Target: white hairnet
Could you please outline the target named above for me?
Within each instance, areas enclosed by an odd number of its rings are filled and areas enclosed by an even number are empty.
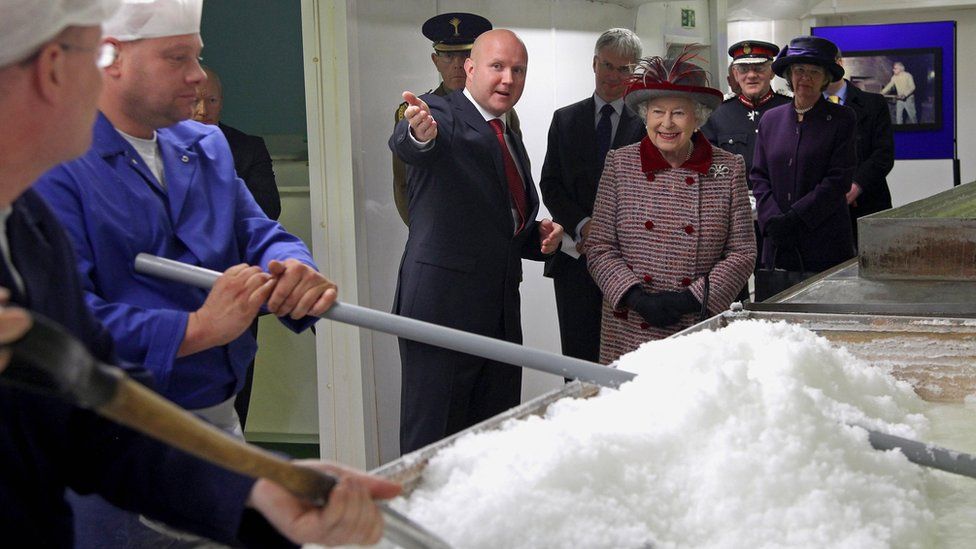
[[[203,0],[123,0],[122,6],[111,19],[104,23],[104,36],[113,37],[121,41],[132,41],[142,39],[199,33]]]
[[[0,0],[0,68],[24,59],[68,26],[97,26],[111,16],[119,6],[120,0]]]

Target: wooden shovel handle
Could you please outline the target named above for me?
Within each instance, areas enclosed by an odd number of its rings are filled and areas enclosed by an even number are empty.
[[[248,444],[203,421],[131,379],[123,377],[119,380],[117,393],[109,402],[96,409],[99,414],[195,456],[246,476],[271,480],[298,496],[320,505],[324,505],[337,481],[335,477],[320,471],[297,465],[260,448]]]

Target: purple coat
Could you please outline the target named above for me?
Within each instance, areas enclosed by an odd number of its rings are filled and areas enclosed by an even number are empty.
[[[845,194],[849,191],[856,164],[855,138],[856,116],[851,108],[831,103],[822,98],[805,114],[803,122],[798,122],[792,103],[771,109],[762,118],[759,124],[753,166],[750,175],[757,204],[758,222],[764,234],[767,222],[773,216],[794,210],[803,223],[798,246],[806,270],[823,270],[854,256],[853,238]],[[772,240],[767,238],[764,242],[762,257],[764,266],[771,267],[774,248]]]

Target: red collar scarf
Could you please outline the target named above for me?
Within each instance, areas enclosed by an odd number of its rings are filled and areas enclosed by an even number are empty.
[[[706,175],[712,163],[712,146],[699,130],[694,135],[692,139],[694,147],[691,157],[679,167],[698,172]],[[657,148],[651,141],[649,136],[645,136],[639,145],[642,171],[647,174],[657,171],[673,169]]]

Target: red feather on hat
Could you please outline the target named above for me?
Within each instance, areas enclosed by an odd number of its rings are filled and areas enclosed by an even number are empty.
[[[690,44],[685,46],[680,54],[674,59],[657,56],[644,58],[639,62],[631,82],[639,82],[646,84],[654,82],[659,83],[668,83],[682,85],[709,86],[708,72],[692,60],[707,61],[698,53],[705,47],[699,44]]]

